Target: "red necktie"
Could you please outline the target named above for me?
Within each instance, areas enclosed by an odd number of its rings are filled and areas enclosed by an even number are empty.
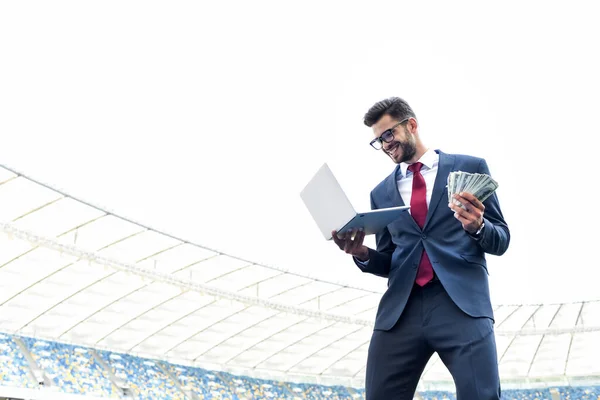
[[[428,209],[426,199],[426,186],[425,181],[420,171],[423,164],[419,162],[417,162],[410,165],[408,168],[413,174],[413,182],[411,200],[410,204],[411,208],[410,210],[413,218],[422,230],[425,223]],[[420,286],[423,286],[433,279],[434,275],[432,266],[427,254],[424,250],[419,265],[415,282]]]

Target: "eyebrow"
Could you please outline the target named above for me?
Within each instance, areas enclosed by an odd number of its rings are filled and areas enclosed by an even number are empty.
[[[380,136],[384,134],[384,133],[396,128],[397,127],[403,123],[404,122],[406,121],[402,121],[400,122],[395,123],[392,127],[382,131],[380,135]]]

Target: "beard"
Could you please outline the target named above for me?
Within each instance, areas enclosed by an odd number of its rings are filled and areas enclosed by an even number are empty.
[[[412,159],[415,155],[417,150],[416,146],[416,142],[412,136],[410,136],[404,141],[394,141],[393,146],[398,145],[401,152],[401,156],[400,159],[395,158],[395,156],[386,151],[388,155],[395,163],[399,164],[403,162],[406,162]]]

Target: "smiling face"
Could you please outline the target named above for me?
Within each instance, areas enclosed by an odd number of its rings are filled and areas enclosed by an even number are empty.
[[[381,138],[382,146],[382,150],[397,164],[410,161],[414,158],[417,152],[417,142],[412,130],[416,129],[416,121],[413,117],[398,125],[399,121],[385,113],[372,127],[375,138]],[[393,135],[393,139],[390,135],[390,131]],[[387,142],[388,139],[392,141]]]

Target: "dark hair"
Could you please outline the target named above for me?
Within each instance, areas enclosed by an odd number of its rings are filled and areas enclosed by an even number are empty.
[[[370,108],[364,117],[364,124],[369,127],[373,125],[386,114],[396,120],[400,121],[406,118],[411,117],[416,118],[415,114],[406,101],[398,97],[392,97],[378,102]]]

